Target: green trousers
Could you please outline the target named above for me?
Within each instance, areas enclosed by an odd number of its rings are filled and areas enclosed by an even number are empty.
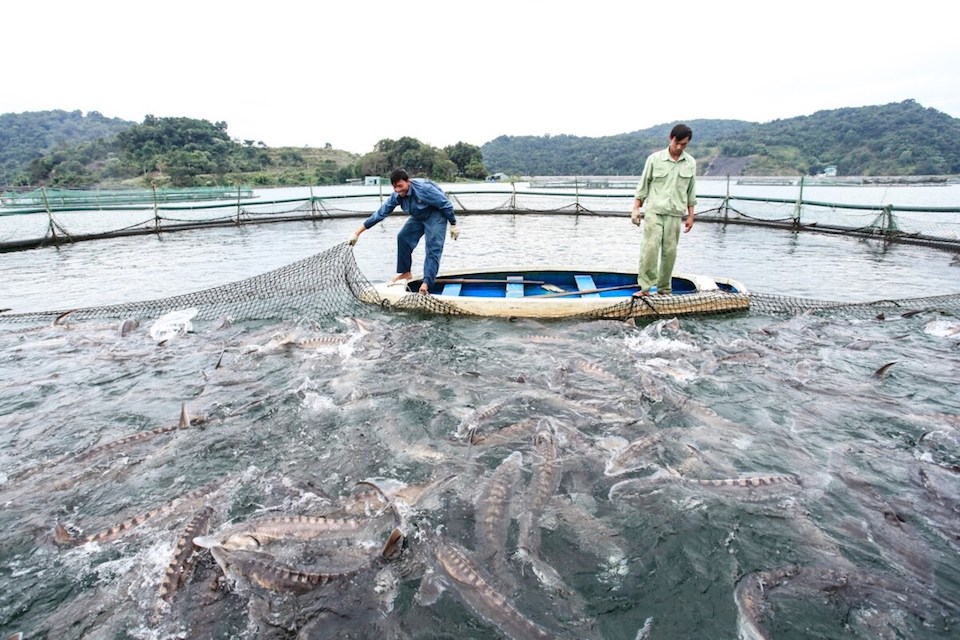
[[[658,293],[668,294],[672,292],[671,278],[676,258],[678,241],[683,219],[677,216],[667,215],[659,215],[648,211],[644,213],[642,243],[638,274],[638,284],[642,290],[647,291],[656,283]]]

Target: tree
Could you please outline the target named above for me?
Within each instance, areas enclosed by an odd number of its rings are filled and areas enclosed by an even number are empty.
[[[164,171],[170,176],[171,182],[174,186],[194,186],[196,175],[216,172],[216,163],[206,151],[196,151],[174,150],[163,155],[161,160]]]
[[[116,134],[129,128],[135,123],[112,118],[106,118],[96,111],[91,111],[85,116],[79,111],[52,110],[35,112],[0,114],[0,185],[8,184],[34,172],[26,166],[33,160],[40,158],[58,146],[64,147],[100,139],[112,139]]]
[[[483,161],[475,160],[469,163],[462,172],[464,177],[472,179],[483,179],[488,175],[485,167],[482,162]]]
[[[397,140],[383,139],[376,144],[373,152],[364,155],[359,162],[361,175],[387,175],[395,168],[403,168],[413,177],[427,177],[440,181],[448,181],[453,179],[457,172],[457,167],[448,157],[445,152],[410,137],[404,137]]]
[[[461,175],[470,178],[484,178],[487,174],[486,170],[483,166],[483,156],[480,147],[463,142],[458,142],[454,145],[443,148],[447,156],[456,166],[457,175]]]

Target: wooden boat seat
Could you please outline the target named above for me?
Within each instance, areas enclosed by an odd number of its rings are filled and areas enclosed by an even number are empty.
[[[444,285],[441,295],[450,296],[456,297],[460,295],[462,284],[460,283],[449,283]]]
[[[514,275],[512,276],[507,276],[508,282],[506,286],[506,292],[505,296],[508,298],[520,298],[524,297],[524,292],[523,275]]]
[[[581,294],[581,297],[586,298],[597,298],[601,295],[594,290],[598,289],[591,275],[575,275],[574,277],[578,290],[583,291],[594,291],[591,293]]]

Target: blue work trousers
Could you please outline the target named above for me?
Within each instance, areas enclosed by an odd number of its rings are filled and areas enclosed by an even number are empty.
[[[425,245],[425,257],[423,269],[423,280],[430,288],[433,284],[437,275],[444,245],[447,222],[446,218],[439,212],[435,212],[423,220],[417,220],[411,217],[407,220],[397,236],[397,273],[412,272],[412,254],[422,237],[426,236]]]

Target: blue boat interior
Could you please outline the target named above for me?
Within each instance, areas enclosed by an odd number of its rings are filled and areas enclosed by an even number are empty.
[[[568,271],[529,271],[525,272],[491,272],[439,277],[431,288],[430,293],[453,297],[498,298],[522,298],[527,299],[540,297],[561,299],[596,298],[621,298],[630,296],[639,289],[635,274],[614,272],[599,272],[587,273]],[[674,277],[672,283],[673,294],[687,294],[696,292],[696,286],[690,279]],[[408,288],[412,291],[418,290],[422,281],[416,280],[409,283]],[[726,291],[737,291],[729,285],[717,284]]]

